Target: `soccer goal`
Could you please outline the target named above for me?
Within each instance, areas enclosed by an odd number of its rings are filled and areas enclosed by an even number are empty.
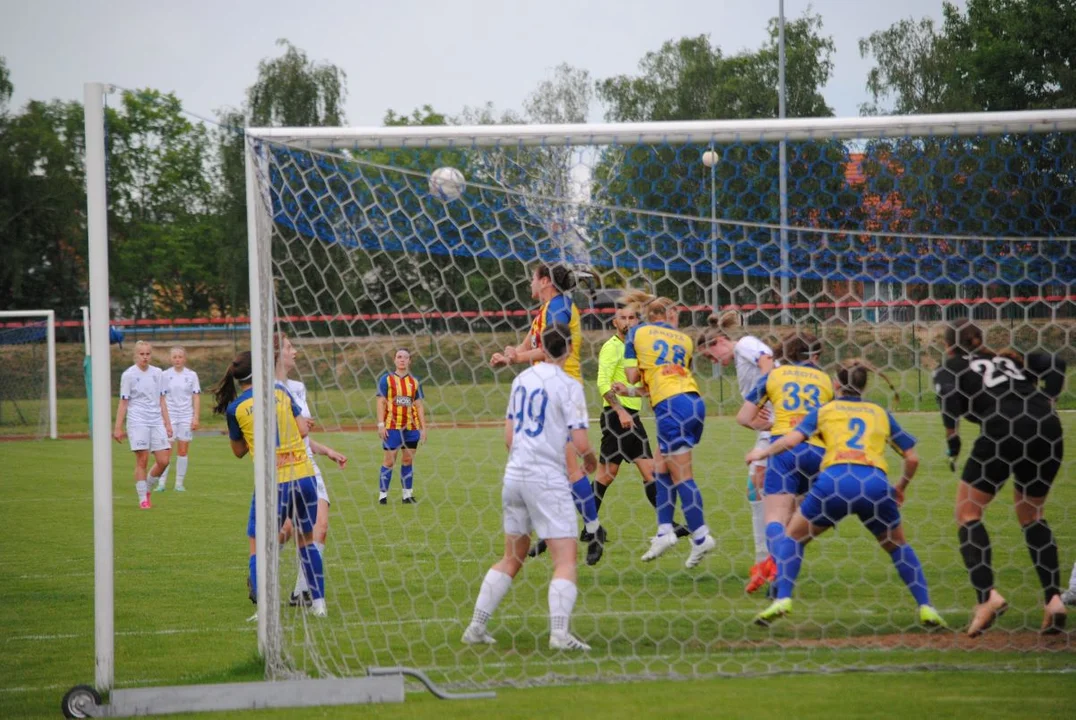
[[[624,461],[599,510],[610,537],[598,565],[580,565],[573,630],[593,648],[578,656],[548,649],[546,599],[551,564],[545,555],[529,561],[488,627],[498,644],[479,648],[460,643],[485,571],[502,553],[501,478],[505,460],[503,428],[509,385],[522,366],[491,368],[490,356],[525,340],[538,304],[530,295],[535,265],[568,265],[577,281],[570,294],[582,317],[582,369],[595,448],[600,443],[596,361],[624,288],[644,288],[681,305],[680,326],[694,338],[715,309],[740,312],[733,338],[751,334],[768,343],[797,328],[820,337],[826,371],[845,358],[862,356],[892,377],[901,398],[873,384],[867,396],[893,412],[921,441],[922,468],[902,512],[938,609],[955,629],[965,622],[974,601],[952,522],[954,485],[931,377],[943,354],[936,337],[944,320],[971,316],[986,329],[990,347],[1049,350],[1073,359],[1076,267],[1076,111],[963,115],[549,126],[250,129],[246,138],[251,345],[254,360],[258,606],[257,642],[271,686],[389,677],[399,684],[369,696],[403,699],[402,667],[453,691],[571,682],[975,665],[1050,670],[1067,664],[1070,645],[1038,637],[1042,591],[1016,531],[1004,533],[1007,551],[994,556],[1013,608],[982,642],[919,628],[914,604],[886,556],[852,518],[810,547],[796,593],[797,613],[785,624],[762,630],[751,622],[767,599],[743,591],[757,557],[744,457],[756,437],[733,420],[743,402],[734,371],[697,357],[693,369],[709,411],[694,470],[718,547],[700,566],[687,571],[680,556],[641,562],[656,521],[635,467]],[[348,454],[345,471],[318,457],[331,502],[324,558],[328,617],[290,606],[298,567],[295,545],[277,543],[273,404],[274,344],[279,333],[293,342],[319,441]],[[410,471],[414,502],[403,503],[400,459],[395,457],[384,505],[378,501],[385,456],[379,434],[378,387],[402,348],[410,352],[412,375],[422,384],[427,434]],[[111,690],[111,621],[98,616],[98,688]],[[1073,526],[1076,495],[1059,483],[1048,511],[1056,529]],[[97,512],[107,513],[97,473],[108,445],[94,452]],[[98,566],[98,586],[110,589],[107,564]],[[643,420],[654,443],[654,416],[644,405]],[[1061,408],[1076,406],[1071,390],[1058,400]]]
[[[53,310],[0,311],[0,430],[6,435],[24,435],[40,438],[57,439],[57,396],[55,314]]]
[[[259,372],[269,373],[273,332],[289,335],[300,347],[300,370],[320,425],[355,450],[347,472],[328,471],[332,528],[326,552],[331,618],[322,623],[284,607],[262,627],[270,673],[347,676],[384,663],[414,665],[453,687],[639,677],[833,670],[962,662],[969,651],[988,664],[1011,652],[1037,668],[1057,664],[1059,646],[1039,643],[1042,589],[1020,543],[1005,567],[1025,600],[1000,633],[975,647],[951,632],[934,637],[917,627],[914,604],[886,556],[853,518],[808,551],[810,568],[797,590],[798,620],[764,631],[750,624],[762,601],[743,592],[755,556],[743,458],[753,438],[731,420],[743,401],[731,368],[712,376],[707,361],[695,360],[710,415],[695,465],[710,525],[719,527],[718,552],[690,573],[677,561],[640,563],[655,521],[634,468],[625,463],[600,508],[612,539],[597,567],[581,567],[575,629],[595,647],[582,658],[547,651],[544,593],[550,569],[543,557],[529,566],[490,629],[499,644],[478,651],[459,642],[484,570],[502,551],[500,476],[505,456],[500,428],[514,369],[492,370],[488,358],[525,337],[538,303],[530,296],[534,264],[566,264],[577,272],[573,299],[583,314],[582,370],[592,418],[602,409],[595,387],[597,351],[610,335],[616,291],[631,286],[672,298],[683,307],[680,323],[695,337],[713,310],[738,309],[743,323],[731,332],[771,341],[798,327],[822,339],[824,369],[859,355],[887,373],[898,387],[899,401],[878,381],[868,396],[894,412],[920,437],[924,468],[904,509],[908,532],[923,557],[935,604],[958,628],[974,603],[951,519],[955,477],[948,471],[931,373],[942,357],[941,322],[966,315],[986,327],[990,347],[1047,350],[1072,358],[1076,267],[1075,112],[703,122],[622,125],[259,129],[249,131],[251,268],[257,268],[254,342],[261,345]],[[430,439],[413,460],[417,505],[402,504],[396,467],[385,507],[378,504],[377,381],[401,347],[411,352],[413,373],[424,385]],[[268,587],[287,595],[296,564],[289,554],[267,565]],[[1060,489],[1049,510],[1056,526],[1072,517],[1074,496]],[[787,194],[780,197],[780,144],[787,151]],[[891,478],[899,478],[899,458],[890,457]]]

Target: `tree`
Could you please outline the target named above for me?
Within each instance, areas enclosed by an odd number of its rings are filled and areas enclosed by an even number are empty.
[[[0,268],[0,309],[53,308],[62,316],[76,314],[86,295],[85,270],[83,163],[83,118],[81,106],[76,103],[30,101],[21,113],[9,114],[6,107],[14,88],[4,59],[0,56],[0,246],[5,250]]]
[[[120,107],[106,111],[109,144],[108,171],[110,214],[111,292],[124,306],[125,314],[136,319],[158,315],[200,315],[209,312],[213,259],[220,242],[213,223],[212,149],[208,132],[201,123],[192,123],[175,96],[150,89],[123,93]]]
[[[751,231],[744,227],[712,244],[710,218],[713,191],[719,220],[777,223],[779,219],[778,144],[749,141],[712,145],[702,136],[695,145],[627,145],[605,149],[594,175],[592,195],[607,209],[604,213],[599,261],[632,270],[641,264],[655,272],[655,281],[673,268],[672,281],[687,289],[699,274],[711,274],[711,259],[715,256],[723,273],[757,273],[768,278],[777,265],[765,252],[776,247],[769,230]],[[778,117],[778,25],[771,19],[767,41],[756,50],[727,55],[704,35],[669,41],[640,60],[638,76],[619,76],[599,81],[596,92],[606,106],[606,117],[613,121],[659,121]],[[845,192],[844,168],[848,152],[839,142],[789,142],[788,147],[788,193],[791,224],[818,225],[844,222],[851,203]],[[822,17],[809,12],[786,24],[786,107],[788,117],[831,116],[821,90],[833,71],[833,39],[823,34]],[[714,174],[700,161],[704,152],[712,149],[720,156]],[[630,211],[672,213],[674,217]]]
[[[895,113],[1000,111],[1073,107],[1076,103],[1076,4],[1068,0],[968,0],[965,11],[945,2],[940,30],[929,20],[904,20],[859,42],[861,54],[875,60],[866,82],[874,102],[863,110],[875,113],[883,101],[890,101]],[[999,135],[957,138],[943,136],[872,141],[865,147],[863,165],[866,192],[901,210],[885,229],[908,232],[1006,237],[1076,235],[1076,184],[1076,142],[1071,133],[1035,134],[1016,132]],[[935,282],[935,295],[943,283],[961,284],[977,293],[998,280],[1011,288],[1027,282],[1029,295],[1042,291],[1034,286],[1063,279],[1072,266],[1071,252],[1053,244],[946,242],[945,246],[918,240],[908,242],[907,255],[919,257],[919,278]]]
[[[241,130],[246,126],[337,126],[345,123],[344,103],[347,96],[347,77],[345,71],[330,63],[313,63],[305,52],[281,38],[276,44],[284,49],[283,55],[264,59],[258,64],[258,76],[246,93],[246,101],[241,110],[227,108],[217,113],[221,128],[216,135],[221,190],[218,194],[216,227],[221,244],[216,253],[216,273],[219,280],[217,306],[234,314],[246,312],[249,293],[247,270],[248,266],[245,177],[245,141]]]
[[[276,44],[285,49],[282,56],[260,61],[258,68],[258,78],[247,92],[248,121],[255,126],[341,126],[345,121],[343,106],[347,98],[346,72],[331,63],[316,64],[310,60],[305,52],[284,39],[279,39]]]

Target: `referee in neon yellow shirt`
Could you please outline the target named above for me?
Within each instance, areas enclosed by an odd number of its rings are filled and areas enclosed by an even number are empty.
[[[643,402],[641,397],[618,396],[611,390],[613,383],[620,382],[629,385],[624,368],[625,338],[629,330],[640,323],[635,307],[622,305],[617,308],[613,321],[615,334],[604,343],[599,353],[597,381],[598,390],[603,399],[603,407],[600,419],[601,437],[599,465],[595,478],[595,499],[599,509],[606,491],[616,478],[621,464],[626,462],[635,464],[643,481],[646,496],[651,505],[656,507],[656,487],[654,483],[654,462],[648,435],[639,415]],[[673,525],[679,538],[689,534],[686,528],[677,523]]]

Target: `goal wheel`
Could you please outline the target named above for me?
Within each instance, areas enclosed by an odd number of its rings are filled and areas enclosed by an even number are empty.
[[[69,690],[63,697],[61,708],[65,718],[85,718],[97,715],[95,711],[101,704],[102,700],[100,694],[93,687],[86,685],[78,685]]]

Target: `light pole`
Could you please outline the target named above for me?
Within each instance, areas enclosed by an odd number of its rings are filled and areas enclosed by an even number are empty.
[[[790,290],[789,275],[789,253],[787,227],[788,221],[787,192],[786,143],[782,138],[779,144],[779,191],[780,213],[780,238],[781,300],[782,306],[781,321],[784,326],[790,324],[791,320],[788,304]],[[785,74],[786,57],[785,50],[785,29],[784,0],[779,0],[779,15],[778,19],[779,39],[779,73],[778,82],[779,118],[784,119],[786,115],[786,97]]]
[[[702,156],[702,162],[710,171],[710,213],[711,217],[710,240],[711,264],[711,278],[710,305],[713,313],[717,313],[719,308],[719,298],[720,274],[718,256],[718,232],[716,218],[716,168],[719,161],[719,157],[711,141],[710,147]],[[714,363],[712,373],[714,377],[718,376],[720,369],[720,364]]]

